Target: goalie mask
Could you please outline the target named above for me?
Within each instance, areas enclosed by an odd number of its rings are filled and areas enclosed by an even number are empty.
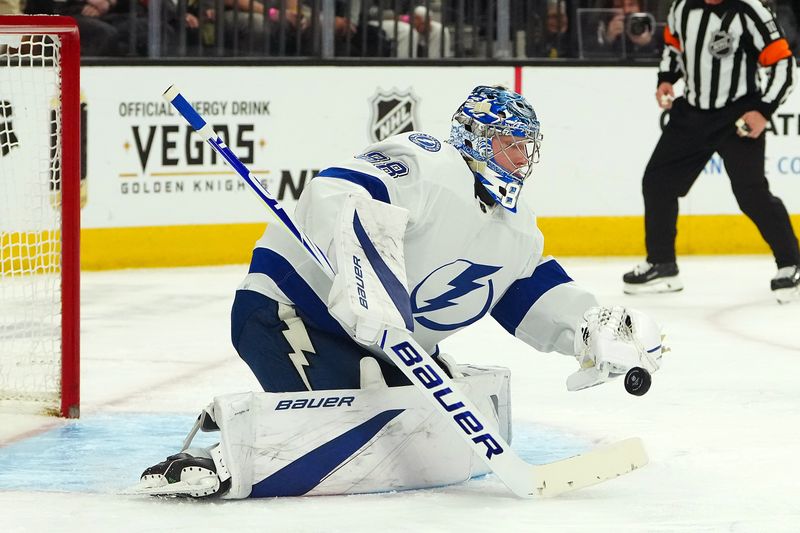
[[[497,203],[512,212],[516,212],[516,204],[524,182],[531,173],[533,164],[538,162],[541,141],[540,124],[530,103],[521,95],[502,87],[477,86],[453,116],[449,142],[460,151],[478,180]]]

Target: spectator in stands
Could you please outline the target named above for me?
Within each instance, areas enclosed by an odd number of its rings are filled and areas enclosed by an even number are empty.
[[[102,16],[101,20],[111,25],[117,30],[116,55],[141,56],[149,56],[149,0],[116,0],[116,3],[108,13]],[[161,54],[166,56],[174,53],[178,39],[178,8],[176,0],[162,0]],[[197,16],[197,0],[187,0],[187,11],[182,22],[187,27],[189,37],[186,41],[197,43],[199,22]],[[133,9],[133,18],[130,14]]]
[[[380,23],[383,30],[387,37],[392,43],[392,56],[400,58],[413,58],[417,57],[417,50],[419,42],[419,37],[416,31],[409,22],[411,17],[405,16],[399,16],[391,10],[386,10]]]
[[[81,38],[81,55],[86,56],[101,56],[116,55],[119,36],[117,29],[103,19],[116,4],[117,0],[67,0],[63,1],[47,0],[27,0],[25,10],[26,14],[46,14],[71,16],[76,20]]]
[[[293,55],[296,51],[297,31],[304,31],[307,25],[297,0],[283,0],[284,8],[282,23],[279,7],[281,0],[272,0],[265,3],[258,0],[252,1],[252,18],[250,14],[251,0],[223,0],[223,15],[220,19],[213,8],[216,2],[205,2],[202,8],[200,0],[187,0],[186,13],[183,20],[179,21],[178,0],[163,0],[164,4],[163,53],[169,55],[174,53],[178,43],[178,34],[181,23],[187,27],[187,51],[191,54],[199,42],[208,47],[215,47],[218,34],[216,24],[222,24],[220,32],[228,53],[239,55],[259,55],[263,54],[276,55],[279,50],[279,40],[282,36],[285,42],[284,53]],[[118,0],[120,4],[135,1],[137,13],[134,27],[130,27],[127,6],[118,13],[112,22],[120,31],[123,43],[127,43],[132,29],[136,34],[136,55],[147,55],[148,27],[147,0]],[[281,23],[286,27],[281,36]]]
[[[147,5],[138,0],[116,0],[115,7],[102,16],[102,21],[117,29],[117,37],[115,41],[113,55],[148,56],[148,24]],[[133,19],[131,19],[131,1],[135,2]],[[130,46],[132,33],[135,34],[133,48]],[[81,44],[83,48],[83,35]]]
[[[0,15],[10,15],[21,14],[21,9],[19,0],[0,0]]]
[[[348,55],[354,57],[388,57],[392,55],[392,41],[384,30],[382,22],[383,14],[378,12],[378,8],[360,0],[336,0],[334,24],[336,56]]]
[[[441,50],[441,39],[437,36],[441,34],[441,24],[436,21],[430,21],[431,33],[436,35],[434,45],[435,50],[429,51],[424,38],[420,34],[420,30],[425,31],[426,27],[425,12],[425,7],[421,7],[414,10],[406,3],[404,8],[405,12],[396,13],[392,10],[384,10],[380,25],[388,38],[392,43],[392,56],[400,58],[433,57],[439,57]],[[449,39],[446,44],[445,56],[451,56],[452,52],[449,48]],[[375,24],[371,19],[369,24]]]
[[[207,10],[208,12],[201,15],[200,11],[201,5],[201,0],[186,0],[186,11],[183,21],[179,21],[179,7],[176,0],[164,0],[168,2],[168,23],[174,29],[175,35],[175,43],[169,43],[170,47],[168,53],[176,52],[178,44],[179,34],[181,25],[185,25],[187,53],[191,54],[196,49],[198,44],[209,45],[213,43],[213,22],[208,15],[213,14],[213,10]]]
[[[418,6],[413,10],[412,24],[419,36],[418,56],[431,58],[452,57],[453,53],[451,46],[449,29],[443,26],[441,22],[433,20],[431,15],[425,6]]]
[[[533,35],[527,39],[526,56],[533,57],[564,58],[569,56],[570,38],[568,31],[569,27],[565,0],[547,0],[545,22],[542,29],[541,19],[535,16],[535,23],[538,28],[528,30],[533,31]]]
[[[552,58],[567,57],[569,54],[569,27],[565,0],[549,0],[547,7],[547,15],[544,36],[544,56]]]
[[[356,32],[356,24],[352,21],[357,20],[357,11],[354,18],[352,10],[348,13],[346,9],[346,1],[337,0],[335,4],[334,29],[336,51],[336,55],[349,55],[348,45],[351,43]]]
[[[285,54],[293,55],[301,51],[297,49],[298,33],[301,41],[300,47],[307,43],[303,34],[309,25],[297,0],[272,0],[265,2],[256,0],[252,2],[253,11],[252,24],[249,15],[251,0],[224,0],[225,9],[223,18],[227,48],[233,48],[234,34],[238,39],[237,53],[246,54],[250,48],[249,44],[252,40],[254,53],[262,53],[259,51],[269,50],[271,55],[277,55],[282,49]],[[280,12],[282,3],[284,12]],[[281,48],[280,39],[284,40]]]
[[[656,56],[658,52],[658,41],[655,37],[654,17],[649,14],[644,14],[639,0],[612,0],[610,16],[603,18],[597,26],[595,34],[589,38],[586,47],[587,55],[619,57],[643,57]]]

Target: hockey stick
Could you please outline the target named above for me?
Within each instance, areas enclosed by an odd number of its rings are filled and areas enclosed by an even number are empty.
[[[573,457],[543,465],[531,465],[522,460],[510,447],[491,423],[457,387],[425,350],[420,347],[406,330],[391,328],[383,332],[380,347],[395,364],[441,414],[451,420],[452,427],[513,493],[520,497],[550,496],[592,485],[622,475],[645,465],[648,461],[641,440],[632,438]],[[299,228],[259,180],[254,176],[196,111],[175,86],[171,86],[163,95],[187,121],[190,125],[240,176],[269,208],[280,224],[293,235],[326,274],[333,278],[334,271],[324,254]]]

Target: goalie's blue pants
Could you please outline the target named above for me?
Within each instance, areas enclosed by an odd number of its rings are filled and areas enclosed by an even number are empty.
[[[356,389],[360,387],[360,373],[359,366],[361,358],[374,355],[351,339],[325,309],[318,309],[313,317],[298,308],[294,308],[297,318],[281,319],[278,314],[279,306],[277,302],[259,293],[248,290],[237,290],[232,310],[231,327],[233,345],[241,357],[248,365],[266,392],[290,392],[310,390],[343,389]],[[401,370],[376,356],[386,382],[390,386],[410,385]]]

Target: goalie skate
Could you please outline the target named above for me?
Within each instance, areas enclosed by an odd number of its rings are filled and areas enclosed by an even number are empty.
[[[231,482],[229,478],[221,482],[214,462],[205,450],[188,450],[171,456],[164,461],[144,470],[139,483],[129,491],[134,494],[143,494],[157,496],[168,496],[202,498],[209,498],[222,495],[229,489]]]

